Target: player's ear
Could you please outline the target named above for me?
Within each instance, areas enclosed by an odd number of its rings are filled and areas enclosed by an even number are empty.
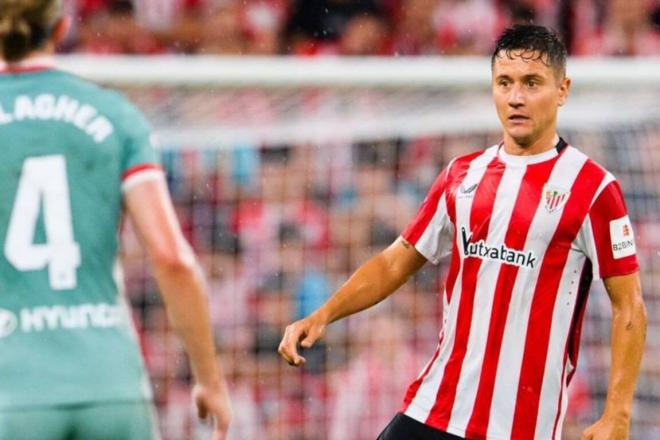
[[[559,87],[558,104],[559,106],[563,106],[566,101],[568,97],[571,84],[571,79],[567,77],[564,77],[560,82]]]
[[[53,28],[50,39],[53,44],[56,45],[62,42],[66,37],[71,27],[71,18],[64,16],[58,19],[54,25]]]

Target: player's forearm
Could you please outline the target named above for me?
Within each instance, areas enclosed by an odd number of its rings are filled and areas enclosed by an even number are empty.
[[[621,417],[629,419],[631,412],[634,390],[640,367],[646,333],[647,323],[645,306],[639,294],[639,298],[630,305],[613,307],[611,347],[611,369],[604,415],[610,417]]]
[[[325,323],[330,323],[368,308],[385,299],[407,281],[409,275],[397,270],[381,252],[364,263],[320,309],[315,312]]]
[[[161,266],[155,265],[155,274],[172,327],[180,338],[189,357],[194,376],[198,383],[207,386],[216,386],[222,383],[214,345],[205,290],[204,280],[200,270],[196,263],[189,263],[178,266]]]

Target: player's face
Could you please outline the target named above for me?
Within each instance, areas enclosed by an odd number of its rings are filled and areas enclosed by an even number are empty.
[[[566,78],[559,78],[559,74],[551,67],[545,64],[536,54],[523,51],[513,51],[510,57],[504,54],[497,57],[493,66],[492,89],[498,115],[506,135],[510,137],[520,146],[530,145],[551,131],[553,136],[556,129],[557,108],[565,103],[570,85],[570,80]]]

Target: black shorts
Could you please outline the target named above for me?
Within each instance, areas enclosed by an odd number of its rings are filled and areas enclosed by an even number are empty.
[[[437,430],[400,413],[398,413],[384,430],[378,437],[377,440],[464,440],[463,438],[441,431]]]

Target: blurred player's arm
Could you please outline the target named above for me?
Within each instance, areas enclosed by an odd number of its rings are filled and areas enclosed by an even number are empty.
[[[638,375],[645,341],[647,325],[646,310],[642,296],[639,272],[630,275],[611,277],[604,280],[605,286],[610,298],[612,307],[611,366],[606,403],[602,417],[583,433],[583,440],[594,440],[604,438],[628,439],[633,396]]]
[[[424,265],[427,260],[410,244],[400,236],[393,244],[361,265],[353,275],[328,300],[325,304],[307,317],[288,326],[279,347],[279,353],[289,364],[299,366],[306,362],[304,358],[298,354],[297,347],[299,343],[304,348],[310,348],[315,341],[323,335],[328,324],[372,306],[385,299],[403,284]]]
[[[182,341],[189,358],[196,383],[193,395],[200,417],[205,418],[208,413],[215,419],[216,427],[213,439],[224,439],[231,416],[231,412],[227,389],[216,355],[210,322],[205,281],[193,251],[182,234],[166,185],[164,178],[160,177],[142,182],[129,188],[124,195],[126,209],[149,256],[154,268],[155,277],[165,305],[171,325]]]

